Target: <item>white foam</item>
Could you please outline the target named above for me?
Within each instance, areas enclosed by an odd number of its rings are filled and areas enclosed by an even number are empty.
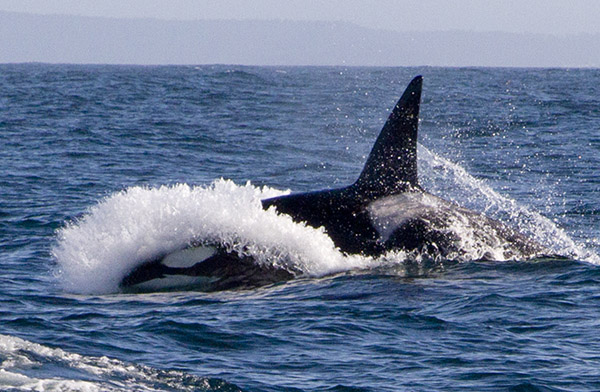
[[[91,382],[76,380],[68,380],[57,378],[41,379],[7,371],[0,368],[0,387],[2,390],[21,391],[67,392],[70,391],[91,392],[104,391],[116,391],[116,389],[105,386],[101,388],[97,385]]]
[[[59,265],[59,275],[67,291],[79,293],[101,293],[116,292],[121,279],[136,266],[145,261],[177,251],[193,242],[218,243],[235,252],[252,255],[259,263],[269,263],[298,271],[309,276],[320,276],[350,269],[368,266],[374,260],[357,256],[348,257],[339,252],[324,231],[293,222],[289,216],[278,215],[273,208],[265,211],[259,200],[286,193],[267,187],[259,188],[249,184],[239,186],[230,181],[221,179],[206,187],[181,184],[156,188],[133,187],[108,197],[89,209],[81,219],[69,224],[58,232],[58,240],[52,251]]]
[[[91,392],[102,391],[132,391],[149,392],[166,390],[190,390],[203,389],[208,386],[207,379],[197,377],[174,371],[162,371],[146,366],[128,363],[105,357],[99,357],[87,356],[68,352],[58,348],[52,348],[9,335],[0,335],[0,357],[3,361],[0,365],[0,390],[31,391],[49,392],[54,391],[66,392],[75,391]],[[49,371],[42,371],[47,365],[53,376],[41,378],[40,374],[46,375]],[[75,378],[61,377],[61,373],[71,375]],[[35,358],[36,362],[32,362],[29,358]]]
[[[59,377],[41,378],[26,375],[29,369],[43,366],[41,362],[33,362],[29,357],[33,354],[37,361],[60,362],[66,363],[73,367],[95,371],[91,373],[101,373],[96,366],[91,363],[89,359],[77,354],[68,353],[60,349],[51,348],[15,337],[6,335],[0,335],[0,357],[4,358],[0,366],[0,388],[5,389],[28,391],[85,391],[93,392],[103,390],[111,391],[116,389],[105,386],[101,387],[95,383],[83,380],[64,379]]]

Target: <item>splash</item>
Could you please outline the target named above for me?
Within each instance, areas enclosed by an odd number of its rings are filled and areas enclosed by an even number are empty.
[[[57,232],[57,242],[51,251],[59,266],[58,274],[67,292],[94,294],[118,292],[120,280],[136,267],[146,261],[156,259],[195,243],[218,243],[229,251],[251,257],[258,263],[286,269],[298,276],[319,277],[357,269],[387,267],[400,264],[407,260],[421,261],[432,257],[427,250],[407,253],[400,251],[391,252],[377,259],[355,255],[347,255],[339,251],[322,228],[313,228],[302,223],[296,223],[288,215],[280,215],[272,208],[264,211],[260,200],[289,193],[267,187],[260,188],[248,183],[242,186],[220,179],[207,186],[191,186],[184,184],[154,188],[133,187],[109,196],[90,208],[82,218],[68,224]],[[499,194],[483,182],[472,177],[461,167],[441,158],[420,145],[422,177],[425,187],[459,204],[461,196],[490,217],[501,220],[540,243],[555,254],[600,264],[600,259],[595,253],[575,243],[564,230],[545,217]],[[461,214],[454,214],[447,219],[451,231],[458,235],[460,252],[451,260],[460,261],[479,260],[486,254],[496,260],[519,259],[519,254],[507,252],[506,244],[491,235],[481,237],[481,227],[469,225],[469,219],[461,219]],[[417,203],[420,208],[436,208],[436,204],[421,202]]]
[[[557,255],[585,261],[596,264],[600,264],[600,256],[584,246],[575,242],[566,232],[555,223],[538,212],[520,204],[514,200],[500,194],[483,181],[468,174],[464,168],[434,153],[423,146],[419,144],[419,169],[422,174],[423,185],[431,192],[456,203],[483,213],[492,218],[501,221],[537,242]]]
[[[230,251],[252,256],[258,263],[268,263],[310,276],[321,276],[351,269],[368,267],[374,260],[358,256],[347,256],[340,253],[322,228],[317,229],[293,222],[289,216],[277,214],[274,209],[264,210],[259,200],[287,193],[267,187],[259,188],[249,184],[239,186],[228,180],[220,179],[205,187],[181,184],[156,188],[133,187],[106,198],[93,207],[79,220],[69,224],[58,232],[58,241],[52,252],[59,265],[58,273],[67,291],[79,293],[106,293],[118,291],[119,282],[131,270],[145,261],[160,257],[185,247],[194,242],[206,242],[219,243]]]

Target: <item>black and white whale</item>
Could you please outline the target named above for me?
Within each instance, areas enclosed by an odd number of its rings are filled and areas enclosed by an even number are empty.
[[[293,194],[262,200],[263,209],[275,208],[278,213],[290,215],[293,220],[317,228],[322,227],[342,253],[376,257],[395,250],[424,253],[434,257],[455,258],[464,253],[463,233],[470,232],[468,246],[480,249],[479,259],[527,258],[545,253],[542,246],[502,223],[428,193],[419,184],[417,172],[417,142],[422,76],[417,76],[410,83],[390,115],[379,135],[358,179],[351,185],[341,188]],[[186,248],[141,264],[127,275],[121,282],[121,288],[155,289],[181,282],[182,276],[190,283],[203,283],[212,290],[262,285],[294,278],[297,272],[271,266],[258,265],[251,257],[229,252],[217,244],[193,244]]]

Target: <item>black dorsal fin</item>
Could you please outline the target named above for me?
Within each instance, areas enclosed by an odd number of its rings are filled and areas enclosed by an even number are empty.
[[[370,199],[386,196],[402,192],[412,188],[418,188],[417,167],[417,147],[418,119],[422,86],[422,76],[417,76],[410,83],[390,115],[374,145],[361,174],[353,186],[361,195]]]

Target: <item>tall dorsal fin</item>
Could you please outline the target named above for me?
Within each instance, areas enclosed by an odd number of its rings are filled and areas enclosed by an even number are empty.
[[[417,168],[417,146],[418,118],[422,85],[422,76],[417,76],[410,83],[390,115],[374,145],[361,174],[353,186],[361,195],[371,199],[403,192],[410,188],[418,187]]]

